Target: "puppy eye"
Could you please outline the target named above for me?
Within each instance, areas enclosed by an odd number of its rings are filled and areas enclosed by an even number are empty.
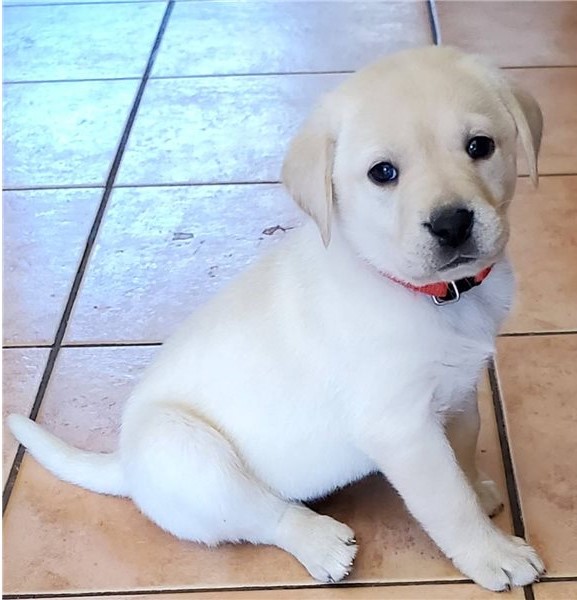
[[[398,169],[390,163],[386,162],[381,162],[374,165],[368,172],[368,176],[372,181],[378,185],[381,185],[395,181],[398,177]]]
[[[495,143],[493,139],[485,136],[475,136],[468,141],[466,149],[468,155],[474,160],[482,159],[490,157],[494,153],[495,147]]]

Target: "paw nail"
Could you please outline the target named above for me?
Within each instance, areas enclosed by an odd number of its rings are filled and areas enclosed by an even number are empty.
[[[356,543],[356,538],[348,538],[350,539],[346,540],[345,545],[350,546],[355,545]]]

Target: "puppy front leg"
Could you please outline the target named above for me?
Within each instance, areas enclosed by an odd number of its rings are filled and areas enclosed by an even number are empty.
[[[486,514],[492,517],[499,513],[503,507],[503,503],[495,482],[478,470],[476,459],[477,444],[480,427],[480,420],[477,399],[477,391],[473,390],[462,406],[462,410],[449,416],[445,425],[445,429],[453,450],[461,468],[476,492]]]
[[[387,423],[380,432],[374,429],[359,442],[402,496],[407,506],[431,537],[460,570],[482,586],[495,591],[505,590],[512,585],[526,585],[536,580],[543,571],[544,567],[536,552],[521,539],[506,535],[495,527],[483,511],[472,487],[458,464],[441,424],[432,415],[410,423],[397,421]]]

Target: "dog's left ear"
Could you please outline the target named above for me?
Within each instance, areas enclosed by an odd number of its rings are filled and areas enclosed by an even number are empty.
[[[330,242],[333,200],[333,190],[332,177],[336,138],[334,128],[331,122],[333,117],[327,106],[321,104],[305,122],[291,143],[283,164],[282,173],[282,179],[284,184],[293,198],[303,211],[312,217],[318,226],[324,245],[328,246]]]
[[[501,100],[514,121],[527,160],[531,181],[535,187],[538,183],[538,172],[537,161],[541,142],[543,123],[542,112],[537,102],[532,95],[511,83],[498,68],[485,58],[478,55],[469,55],[464,58],[468,65],[485,79],[492,81]]]
[[[502,92],[502,97],[505,105],[515,122],[520,140],[526,156],[531,180],[536,188],[538,184],[538,169],[537,162],[541,142],[543,123],[543,119],[541,110],[537,102],[532,95],[521,89],[508,84]]]

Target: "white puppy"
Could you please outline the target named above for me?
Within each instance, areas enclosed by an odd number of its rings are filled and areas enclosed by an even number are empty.
[[[283,168],[283,179],[296,202],[313,218],[179,328],[126,404],[118,454],[98,455],[73,449],[23,417],[10,416],[11,430],[39,461],[60,478],[98,492],[130,497],[150,519],[179,538],[211,544],[238,540],[275,545],[291,553],[320,581],[338,581],[349,573],[356,551],[354,532],[348,527],[301,504],[378,470],[390,480],[429,535],[462,572],[491,591],[534,582],[544,570],[534,549],[497,529],[488,517],[501,506],[493,484],[476,471],[475,452],[479,424],[475,385],[495,347],[495,337],[510,305],[514,281],[504,251],[508,236],[507,210],[516,183],[516,141],[519,136],[533,180],[537,179],[536,160],[541,134],[541,112],[532,97],[511,87],[497,70],[453,49],[432,47],[399,53],[360,71],[323,100],[292,143]]]

